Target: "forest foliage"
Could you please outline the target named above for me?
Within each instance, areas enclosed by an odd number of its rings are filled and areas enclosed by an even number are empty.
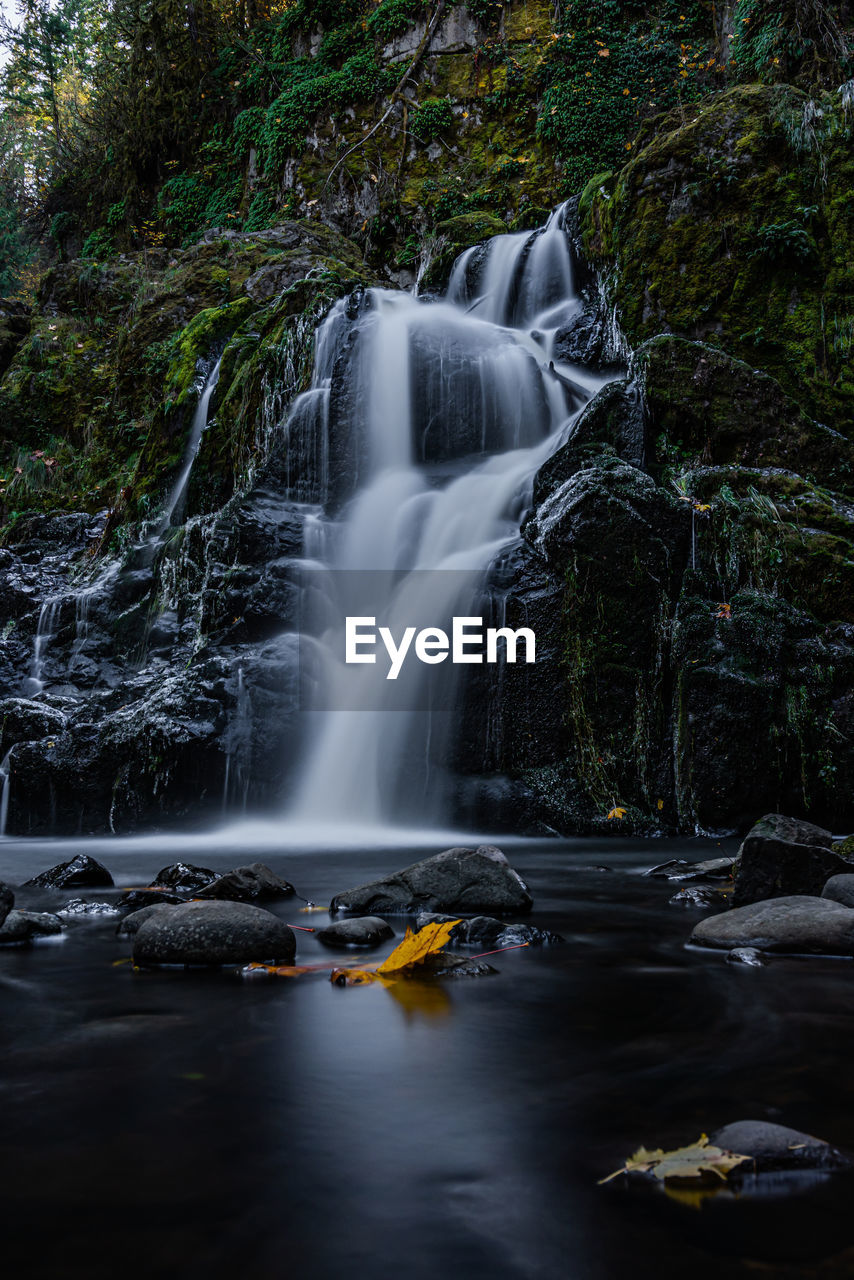
[[[530,113],[532,134],[560,165],[565,195],[580,188],[593,174],[627,160],[643,120],[674,108],[685,113],[701,96],[739,78],[828,84],[851,74],[844,11],[820,0],[737,0],[728,32],[710,0],[563,0],[546,8],[548,29],[531,29],[529,55],[523,62],[505,38],[510,5],[490,0],[321,0],[19,0],[14,18],[1,23],[5,62],[0,71],[0,295],[26,294],[34,270],[48,259],[82,255],[103,261],[122,249],[187,244],[212,227],[259,230],[305,212],[312,200],[293,181],[293,165],[310,145],[313,132],[337,120],[345,150],[372,116],[379,120],[412,55],[397,55],[395,42],[413,26],[464,8],[481,34],[471,58],[473,84],[484,74],[490,87],[478,106],[499,127],[502,118]],[[465,93],[421,94],[407,88],[410,137],[451,151],[455,130],[468,113]],[[399,222],[401,241],[431,222],[489,203],[475,198],[461,178],[458,192],[443,186],[416,228]],[[496,144],[496,166],[511,185],[523,171],[527,156],[502,157]]]

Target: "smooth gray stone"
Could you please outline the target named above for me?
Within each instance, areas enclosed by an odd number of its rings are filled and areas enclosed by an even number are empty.
[[[745,1120],[731,1123],[714,1133],[710,1140],[712,1144],[735,1154],[749,1155],[753,1160],[755,1171],[766,1171],[790,1169],[845,1169],[851,1166],[850,1158],[823,1140],[787,1127],[763,1121]],[[739,1167],[743,1174],[752,1171],[746,1164]]]
[[[390,914],[409,914],[421,911],[475,913],[521,914],[531,910],[532,899],[522,879],[513,869],[502,852],[494,846],[483,845],[476,848],[454,848],[418,862],[388,877],[343,892],[333,897],[329,912],[356,912]]]
[[[221,965],[268,961],[289,964],[294,960],[296,946],[295,936],[290,928],[269,911],[245,903],[192,901],[151,915],[139,928],[134,938],[133,959],[139,965]]]
[[[774,952],[854,955],[854,912],[838,903],[822,898],[810,896],[790,896],[755,903],[705,918],[696,925],[690,940],[700,945],[728,950],[745,947]]]

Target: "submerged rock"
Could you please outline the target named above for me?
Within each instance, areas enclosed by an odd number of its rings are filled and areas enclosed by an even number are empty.
[[[691,862],[685,859],[674,859],[654,867],[645,872],[646,876],[659,877],[680,881],[689,881],[703,879],[727,879],[732,872],[737,859],[727,856],[695,862]]]
[[[291,964],[296,950],[295,936],[291,929],[270,912],[247,903],[194,901],[150,914],[136,932],[133,951],[134,963],[144,966],[169,965],[224,965],[267,961]]]
[[[830,833],[812,824],[777,814],[767,814],[755,824],[742,843],[735,880],[734,905],[739,907],[762,900],[797,895],[820,895],[829,878],[850,868],[852,864],[832,850],[832,837]]]
[[[159,870],[150,887],[171,890],[177,893],[185,893],[190,894],[202,889],[217,879],[217,873],[205,868],[179,862]]]
[[[14,905],[14,894],[10,887],[4,883],[0,881],[0,925],[1,927]]]
[[[742,965],[748,967],[763,967],[768,964],[768,959],[763,953],[755,948],[743,947],[731,950],[726,957],[727,963],[735,965]]]
[[[432,978],[446,978],[455,979],[472,978],[492,975],[498,972],[494,967],[483,960],[474,959],[448,952],[439,952],[427,957],[418,967],[418,976]]]
[[[751,1157],[753,1166],[741,1166],[740,1173],[806,1169],[838,1170],[850,1168],[852,1163],[849,1157],[825,1141],[787,1127],[763,1121],[743,1120],[726,1125],[711,1136],[711,1143],[723,1149]]]
[[[524,944],[535,946],[562,943],[566,940],[560,935],[525,924],[507,922],[487,916],[477,916],[460,922],[451,933],[451,940],[456,946],[507,947]],[[445,914],[420,912],[416,920],[416,928],[420,930],[429,924],[451,921],[453,917]]]
[[[323,929],[317,931],[315,936],[319,942],[329,946],[374,946],[394,936],[394,931],[385,921],[378,917],[368,916],[338,921]]]
[[[726,898],[721,890],[705,887],[691,886],[680,890],[669,899],[669,904],[688,907],[703,907],[716,906],[722,909],[726,904]]]
[[[134,913],[148,906],[159,905],[179,905],[185,902],[185,898],[166,890],[146,889],[133,889],[125,892],[121,897],[119,905],[123,909]]]
[[[250,865],[234,869],[216,878],[206,886],[198,891],[198,898],[226,900],[238,902],[253,902],[294,896],[295,892],[293,886],[277,875],[267,866],[261,863],[255,863]]]
[[[83,853],[68,861],[53,867],[26,882],[27,887],[46,887],[58,889],[85,888],[114,887],[114,881],[108,870],[94,858]]]
[[[755,903],[704,919],[695,926],[690,941],[699,945],[728,950],[735,948],[756,948],[764,951],[854,956],[854,912],[838,903],[823,898],[806,896],[791,896]]]
[[[8,914],[0,930],[0,945],[19,944],[29,942],[37,938],[59,934],[63,932],[63,924],[59,916],[48,913],[37,913],[12,909]]]
[[[68,901],[57,914],[63,917],[106,917],[118,915],[121,909],[117,903],[98,901],[92,901],[76,898]]]
[[[533,903],[525,883],[512,868],[502,852],[494,846],[482,845],[475,849],[456,847],[418,862],[386,878],[365,884],[336,895],[330,905],[331,913],[343,912],[374,911],[386,914],[406,914],[422,911],[494,911],[504,914],[517,914],[529,911]]]

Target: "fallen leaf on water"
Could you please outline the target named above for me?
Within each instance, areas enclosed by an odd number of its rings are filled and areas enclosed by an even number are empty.
[[[441,951],[450,939],[453,930],[460,920],[454,920],[429,924],[416,933],[408,927],[403,940],[378,967],[377,972],[383,974],[392,974],[424,961],[428,956]]]
[[[629,1159],[624,1166],[600,1181],[600,1186],[623,1174],[638,1172],[652,1172],[658,1180],[700,1178],[707,1174],[713,1174],[722,1180],[726,1180],[728,1173],[742,1163],[751,1160],[749,1156],[733,1153],[709,1144],[708,1138],[704,1133],[694,1144],[665,1153],[662,1149],[651,1150],[641,1147]]]
[[[300,913],[308,914],[307,913],[325,912],[328,908],[316,905],[312,903],[310,903],[299,909]]]
[[[416,933],[409,927],[402,941],[380,965],[361,968],[337,968],[332,972],[330,980],[337,985],[363,985],[377,981],[386,984],[406,975],[406,971],[411,970],[442,950],[448,941],[454,928],[460,921],[455,919],[451,921],[429,924]]]

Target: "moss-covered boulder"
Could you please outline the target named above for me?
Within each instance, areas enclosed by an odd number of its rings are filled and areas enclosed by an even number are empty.
[[[849,251],[854,233],[852,119],[839,94],[828,94],[818,103],[790,86],[742,85],[715,96],[686,119],[680,114],[647,124],[631,160],[619,173],[593,179],[582,196],[580,212],[584,241],[588,251],[610,275],[610,288],[626,335],[638,344],[664,331],[722,346],[735,356],[771,374],[810,415],[844,431],[854,411],[854,380],[850,358],[854,333],[854,278]]]
[[[420,279],[420,287],[425,291],[439,292],[445,288],[455,259],[464,251],[492,237],[509,231],[507,225],[495,214],[485,211],[472,211],[440,222],[435,229],[427,258],[427,265]]]

